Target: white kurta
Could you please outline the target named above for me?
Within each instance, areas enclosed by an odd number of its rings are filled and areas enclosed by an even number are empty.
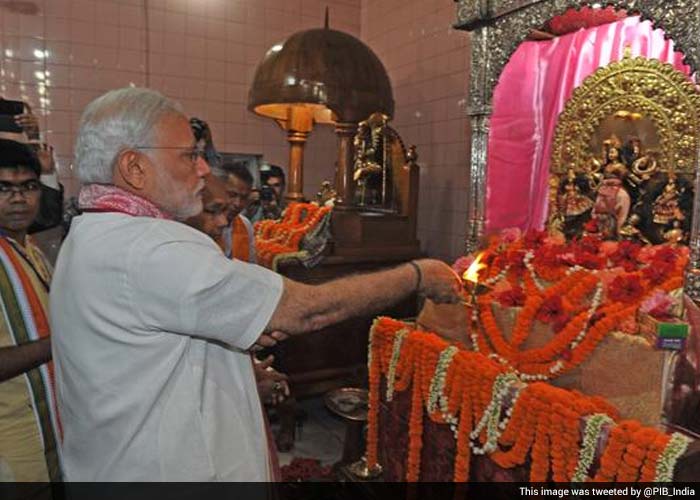
[[[245,353],[263,331],[282,295],[282,278],[266,269],[226,258],[210,237],[178,222],[112,213],[89,213],[75,218],[58,257],[50,298],[51,323],[59,405],[64,427],[63,455],[67,481],[269,481],[268,451],[262,413],[249,354]]]

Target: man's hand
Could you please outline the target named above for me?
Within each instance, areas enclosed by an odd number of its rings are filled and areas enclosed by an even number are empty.
[[[279,331],[273,331],[271,332],[267,332],[262,334],[255,343],[250,349],[250,351],[255,352],[259,351],[267,347],[273,347],[280,341],[284,340],[289,337],[286,333]]]
[[[461,279],[453,269],[442,261],[430,259],[421,259],[414,262],[420,270],[420,282],[418,285],[418,292],[437,303],[455,303],[462,299],[463,287]]]
[[[15,122],[21,127],[22,127],[25,133],[30,140],[34,140],[39,138],[39,131],[40,131],[38,118],[32,112],[30,107],[25,103],[26,112],[24,114],[16,115],[15,118]]]
[[[37,143],[36,146],[36,155],[40,162],[41,166],[41,173],[42,175],[54,173],[55,169],[55,163],[53,151],[53,147],[51,145],[44,143]]]
[[[290,393],[286,375],[276,371],[271,366],[275,358],[271,355],[259,362],[254,361],[254,369],[258,390],[262,401],[267,404],[276,405],[282,402]]]

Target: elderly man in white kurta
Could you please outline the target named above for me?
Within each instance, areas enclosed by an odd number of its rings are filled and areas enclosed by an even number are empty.
[[[392,269],[313,286],[293,282],[261,267],[226,258],[209,237],[179,222],[201,211],[202,178],[209,172],[179,105],[151,90],[128,88],[110,92],[91,103],[83,114],[76,146],[76,169],[83,186],[78,200],[85,213],[75,219],[57,260],[50,303],[59,408],[64,423],[63,453],[66,479],[72,481],[267,481],[273,478],[261,409],[248,349],[273,344],[287,336],[315,330],[354,315],[374,312],[419,291],[438,300],[455,300],[459,282],[446,264],[431,260],[419,260]]]

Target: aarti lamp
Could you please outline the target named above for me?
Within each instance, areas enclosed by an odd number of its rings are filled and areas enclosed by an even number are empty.
[[[304,146],[315,123],[333,125],[340,142],[336,176],[337,206],[341,208],[353,204],[354,186],[352,167],[353,153],[352,141],[357,129],[357,124],[376,111],[393,116],[394,104],[389,78],[381,62],[369,47],[352,35],[328,28],[327,12],[325,27],[298,32],[270,48],[256,69],[248,100],[248,109],[256,114],[274,119],[286,133],[290,148],[286,199],[292,201],[303,200],[303,168]]]
[[[479,282],[479,272],[488,266],[480,261],[483,256],[483,252],[478,254],[463,274],[462,277],[465,289],[468,293],[472,305],[476,305],[476,297],[488,291],[489,287],[482,282]]]
[[[490,290],[489,286],[479,281],[479,271],[487,266],[481,262],[483,256],[483,252],[478,254],[474,260],[462,276],[464,286],[468,299],[464,303],[468,311],[470,320],[470,333],[473,337],[476,333],[479,325],[478,302],[477,298]]]

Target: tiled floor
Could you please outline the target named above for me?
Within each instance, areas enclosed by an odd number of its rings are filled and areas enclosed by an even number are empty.
[[[299,406],[306,412],[307,416],[302,426],[297,428],[296,440],[293,449],[287,453],[279,453],[280,466],[289,464],[295,457],[304,458],[314,458],[320,460],[323,466],[332,465],[341,458],[345,431],[345,424],[340,418],[332,414],[324,405],[323,397],[299,401]],[[279,428],[277,424],[273,424],[272,429],[275,434]]]

